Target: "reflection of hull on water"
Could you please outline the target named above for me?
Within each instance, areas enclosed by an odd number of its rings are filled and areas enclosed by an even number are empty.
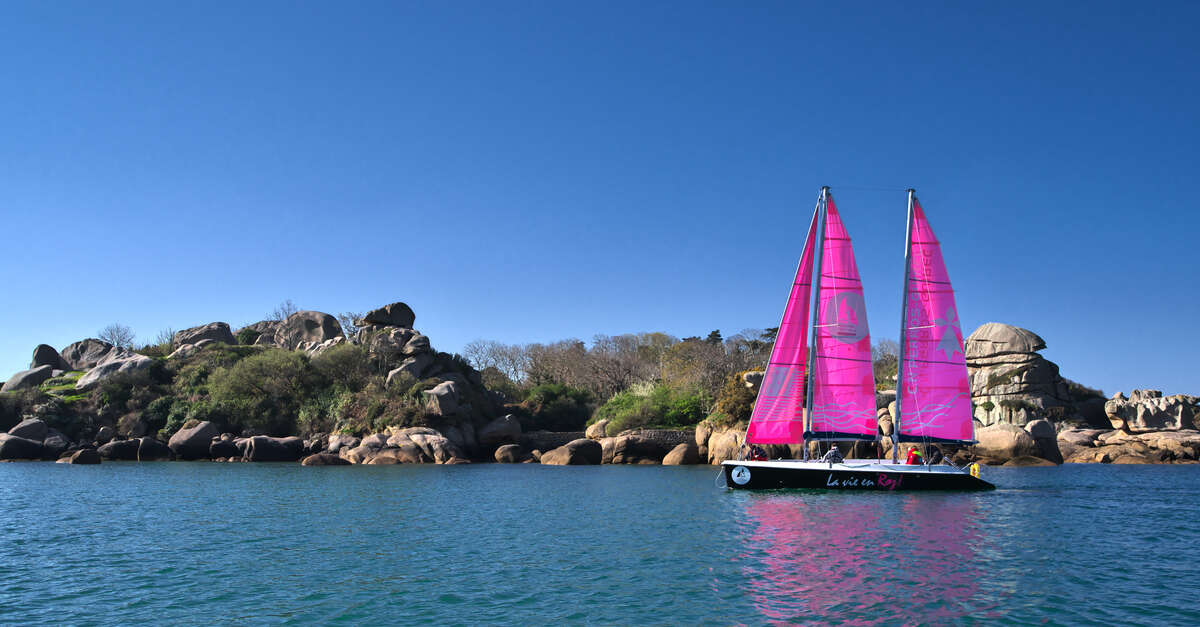
[[[722,465],[727,486],[737,489],[811,488],[820,489],[894,491],[939,490],[992,490],[995,486],[960,469],[946,465],[929,466],[896,464],[869,460],[847,460],[842,463],[792,460],[748,461],[725,461]]]

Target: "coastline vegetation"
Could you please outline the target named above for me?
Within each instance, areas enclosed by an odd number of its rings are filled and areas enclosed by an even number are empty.
[[[86,392],[74,387],[84,372],[68,372],[49,379],[35,388],[0,394],[0,432],[31,414],[74,440],[107,424],[126,436],[150,435],[165,440],[180,429],[208,420],[233,433],[307,437],[328,432],[357,435],[382,432],[388,427],[441,426],[448,419],[430,406],[429,392],[448,380],[468,383],[458,387],[458,419],[466,416],[478,425],[505,413],[516,417],[524,431],[578,431],[605,419],[609,434],[636,428],[690,429],[704,420],[730,426],[749,420],[756,391],[747,381],[764,368],[778,329],[751,329],[726,337],[717,329],[706,335],[680,338],[657,332],[595,337],[588,345],[577,339],[518,345],[479,340],[467,344],[461,356],[432,351],[436,375],[421,379],[397,370],[405,355],[372,352],[370,333],[362,344],[345,342],[311,354],[258,343],[262,331],[247,327],[234,332],[235,344],[212,342],[183,354],[173,354],[174,329],[164,329],[153,341],[135,348],[129,328],[115,323],[104,330],[106,336],[153,360],[149,367],[110,375]],[[876,387],[894,386],[896,343],[885,339],[875,346]],[[288,300],[271,313],[272,320],[284,320],[298,309]],[[339,316],[342,325],[352,325],[362,315],[348,312]]]

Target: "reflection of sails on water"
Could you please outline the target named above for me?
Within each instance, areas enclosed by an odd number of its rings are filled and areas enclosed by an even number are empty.
[[[743,568],[749,578],[747,592],[760,613],[771,621],[836,622],[856,624],[892,623],[907,618],[920,621],[959,618],[971,612],[971,601],[976,594],[972,549],[976,529],[974,501],[964,496],[939,497],[886,495],[840,495],[761,494],[746,500],[744,521],[748,524]]]

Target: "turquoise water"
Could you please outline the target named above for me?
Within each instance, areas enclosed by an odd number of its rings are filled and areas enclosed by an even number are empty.
[[[733,492],[714,486],[715,468],[642,466],[552,467],[526,465],[301,467],[297,464],[106,463],[97,467],[25,462],[0,465],[0,623],[98,624],[135,622],[245,624],[263,623],[508,624],[559,622],[590,624],[763,624],[844,622],[851,624],[1183,624],[1200,622],[1200,512],[1200,466],[1066,466],[1061,468],[985,469],[1000,489],[989,493],[931,494],[789,492]]]

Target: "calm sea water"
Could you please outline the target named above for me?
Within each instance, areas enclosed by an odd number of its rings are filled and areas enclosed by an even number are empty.
[[[765,493],[732,492],[715,486],[716,468],[647,466],[551,467],[532,465],[302,467],[296,464],[108,463],[93,467],[43,463],[0,463],[0,623],[104,624],[133,622],[247,624],[259,623],[622,624],[767,624],[840,622],[850,624],[1194,624],[1200,621],[1200,466],[1066,466],[1061,468],[987,469],[985,476],[1002,487],[994,493],[885,494],[784,491]]]

